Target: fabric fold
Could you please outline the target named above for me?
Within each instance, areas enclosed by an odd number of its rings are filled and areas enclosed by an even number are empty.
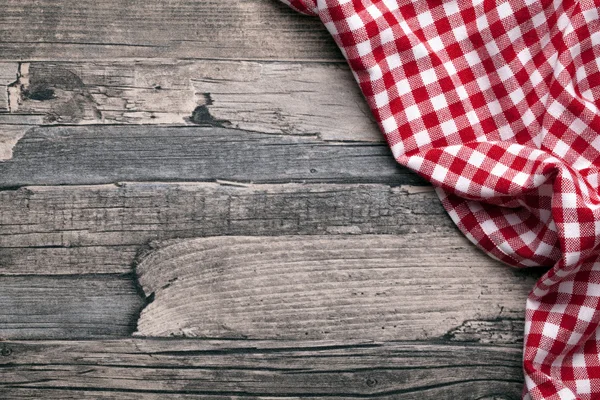
[[[280,0],[302,13],[319,17],[341,49],[397,161],[432,182],[446,210],[463,233],[489,255],[517,268],[540,266],[551,267],[533,288],[527,300],[523,367],[525,376],[524,399],[600,399],[600,234],[600,198],[599,194],[600,154],[600,0],[563,1],[501,0],[424,1],[392,0]]]

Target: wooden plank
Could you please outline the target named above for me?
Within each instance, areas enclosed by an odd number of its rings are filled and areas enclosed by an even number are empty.
[[[378,128],[352,74],[346,64],[254,62],[202,60],[196,61],[146,60],[134,62],[58,62],[23,63],[21,69],[28,72],[21,76],[19,113],[44,114],[44,123],[77,124],[155,124],[186,125],[214,123],[246,130],[276,134],[317,135],[325,140],[384,141]]]
[[[32,128],[13,148],[13,158],[0,163],[0,188],[29,185],[88,184],[112,183],[122,181],[212,181],[216,179],[262,183],[305,182],[329,182],[405,184],[425,184],[422,179],[407,169],[397,165],[386,144],[326,142],[313,137],[294,137],[282,135],[269,135],[216,127],[97,126],[63,127],[65,126]]]
[[[153,58],[159,57],[180,58],[276,59],[339,60],[343,58],[319,19],[300,15],[278,1],[250,0],[227,1],[213,0],[174,2],[159,0],[81,0],[77,2],[58,0],[40,5],[39,0],[2,0],[0,4],[0,53],[6,61],[137,58]]]
[[[43,123],[43,115],[4,114],[0,113],[0,162],[12,158],[13,154],[13,148],[28,130]]]
[[[237,186],[213,183],[124,183],[117,185],[77,186],[32,186],[14,190],[0,191],[0,274],[38,274],[129,273],[138,248],[152,240],[227,235],[305,235],[346,233],[353,234],[391,234],[400,235],[421,233],[431,238],[455,238],[460,236],[431,187],[417,187],[421,192],[412,194],[415,187],[391,187],[383,185],[296,184]],[[470,244],[460,244],[466,255],[478,253]]]
[[[186,399],[249,398],[272,399],[325,398],[341,399],[360,398],[395,399],[514,399],[519,397],[523,383],[520,346],[498,347],[396,342],[385,343],[353,341],[260,341],[150,340],[52,342],[8,342],[1,345],[5,355],[0,360],[2,375],[0,385],[3,395],[10,399],[41,398],[80,399],[89,396],[99,399],[169,398]]]
[[[18,63],[9,63],[0,61],[0,113],[7,112],[11,111],[11,107],[9,99],[9,91],[10,86],[14,84],[17,80]]]
[[[348,339],[352,338],[388,340],[439,337],[466,320],[495,318],[522,319],[527,295],[536,281],[532,276],[515,281],[513,270],[478,253],[464,253],[465,240],[459,236],[433,239],[427,235],[387,236],[373,235],[335,235],[329,236],[227,237],[204,238],[155,244],[138,262],[136,270],[139,282],[146,295],[154,300],[141,312],[136,334],[144,336],[173,336],[210,337]]]
[[[75,338],[129,335],[135,328],[135,322],[143,301],[139,295],[132,276],[114,275],[30,276],[10,276],[2,275],[0,279],[0,338],[19,338],[23,339],[48,338]]]

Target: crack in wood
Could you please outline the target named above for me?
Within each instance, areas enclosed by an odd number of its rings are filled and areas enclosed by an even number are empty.
[[[23,92],[26,88],[29,83],[29,63],[18,63],[17,66],[16,76],[16,80],[7,86],[8,109],[10,113],[15,113],[17,112],[22,101],[23,96]]]

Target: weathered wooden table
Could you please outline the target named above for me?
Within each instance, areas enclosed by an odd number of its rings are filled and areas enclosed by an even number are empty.
[[[518,399],[523,379],[520,365],[525,297],[541,271],[516,271],[484,256],[457,231],[427,183],[395,164],[339,51],[317,20],[298,15],[275,0],[54,0],[0,0],[0,363],[0,399],[40,398],[57,399],[377,398],[422,399]]]

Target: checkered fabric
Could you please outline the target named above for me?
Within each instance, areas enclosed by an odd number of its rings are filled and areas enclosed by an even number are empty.
[[[600,0],[411,0],[281,0],[302,13],[319,16],[344,54],[398,162],[431,181],[451,218],[471,241],[495,258],[516,267],[546,266],[552,268],[536,283],[527,300],[523,367],[525,375],[524,399],[600,399],[600,196],[598,192],[600,167]]]

